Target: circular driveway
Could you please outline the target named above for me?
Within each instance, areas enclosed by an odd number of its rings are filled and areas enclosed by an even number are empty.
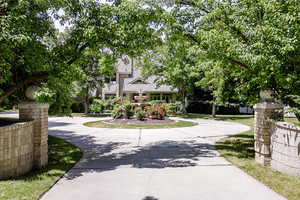
[[[83,149],[85,156],[51,189],[40,199],[45,200],[55,200],[59,199],[70,200],[85,200],[89,199],[98,200],[200,200],[214,200],[223,199],[237,200],[270,199],[278,200],[283,198],[222,158],[215,149],[213,145],[215,140],[225,136],[235,134],[249,130],[249,127],[237,123],[209,120],[189,119],[200,123],[196,126],[192,127],[165,129],[110,129],[86,127],[82,123],[99,120],[99,118],[82,117],[50,117],[49,122],[49,134],[68,140]]]

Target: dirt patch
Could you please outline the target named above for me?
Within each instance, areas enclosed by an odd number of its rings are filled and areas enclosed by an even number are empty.
[[[107,120],[103,121],[106,123],[115,124],[168,124],[175,123],[176,121],[169,119],[160,120],[152,119],[146,119],[142,121],[141,120],[133,119],[110,119],[112,120]]]

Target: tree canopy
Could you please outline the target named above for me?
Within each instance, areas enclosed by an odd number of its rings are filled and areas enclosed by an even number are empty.
[[[93,0],[79,1],[60,0],[46,1],[33,0],[25,1],[11,0],[13,1],[1,1],[0,8],[1,26],[0,45],[0,76],[0,102],[18,89],[36,80],[46,81],[48,85],[62,84],[61,88],[85,77],[87,64],[86,55],[87,51],[97,54],[100,49],[109,49],[115,58],[125,54],[135,57],[141,55],[148,58],[163,55],[162,64],[157,69],[153,64],[150,71],[163,75],[174,87],[178,87],[193,75],[198,74],[199,78],[196,84],[213,90],[216,102],[224,103],[233,97],[251,104],[259,101],[259,90],[273,90],[275,98],[292,107],[299,108],[300,84],[300,9],[298,0],[239,0],[235,1],[227,0],[183,0],[167,1],[147,0],[137,1],[115,0],[108,4]],[[53,16],[62,22],[70,24],[70,28],[64,33],[58,33],[53,24]],[[56,14],[61,10],[65,11],[63,16]],[[56,89],[61,87],[52,87]]]
[[[193,60],[198,71],[204,73],[204,76],[196,83],[204,87],[212,89],[216,101],[221,103],[227,102],[229,98],[234,97],[252,104],[259,101],[259,92],[262,90],[272,90],[276,99],[281,101],[285,104],[294,107],[300,107],[294,100],[296,96],[300,96],[300,59],[299,55],[300,41],[300,8],[297,0],[289,0],[285,1],[273,0],[251,0],[225,1],[213,0],[209,1],[205,0],[177,0],[173,5],[168,7],[166,16],[165,35],[173,35],[172,38],[189,41],[189,51],[193,51],[194,56]],[[191,68],[190,64],[185,67]],[[150,1],[152,6],[154,1]]]
[[[0,51],[0,62],[1,68],[0,73],[1,77],[0,86],[0,102],[13,94],[19,89],[23,88],[27,85],[33,83],[47,82],[47,85],[53,90],[68,88],[68,85],[85,77],[84,71],[88,63],[84,63],[86,56],[86,51],[93,53],[100,59],[98,51],[102,49],[108,49],[116,57],[126,54],[133,56],[140,54],[144,49],[153,47],[155,44],[160,42],[160,37],[156,36],[155,25],[151,24],[154,18],[158,20],[159,10],[147,9],[137,2],[127,1],[116,1],[109,4],[91,0],[85,1],[70,1],[66,0],[46,1],[31,0],[27,1],[16,1],[1,2],[0,11],[1,20]],[[53,17],[62,22],[71,24],[70,28],[65,33],[59,33],[54,27]],[[60,10],[64,12],[63,16],[57,15]]]

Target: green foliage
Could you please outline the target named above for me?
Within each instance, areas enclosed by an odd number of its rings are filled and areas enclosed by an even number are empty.
[[[134,115],[133,106],[130,101],[126,100],[120,100],[122,101],[117,104],[116,104],[112,112],[112,116],[114,119],[118,119],[122,118],[129,119]]]
[[[91,104],[89,109],[92,114],[102,114],[104,112],[105,106],[105,102],[104,100],[94,99],[92,104]]]
[[[168,103],[164,104],[164,106],[166,109],[167,115],[181,114],[179,113],[181,113],[182,103],[180,102],[176,102],[174,103]]]
[[[117,106],[116,105],[112,111],[112,117],[115,119],[119,119],[123,118],[124,114],[124,111],[122,107],[118,105]]]
[[[222,101],[231,95],[227,91],[234,90],[238,98],[244,99],[249,102],[254,103],[258,101],[258,95],[259,91],[269,89],[274,91],[276,98],[281,100],[286,104],[292,105],[292,99],[287,95],[299,95],[300,79],[299,57],[298,54],[300,46],[300,29],[299,16],[300,8],[296,0],[279,1],[275,0],[260,0],[256,1],[244,0],[236,2],[232,1],[211,1],[208,3],[201,1],[197,2],[192,0],[188,2],[189,6],[182,10],[174,9],[172,15],[177,14],[182,33],[188,39],[194,43],[199,58],[196,66],[204,70],[206,79],[201,83],[215,89],[214,95]],[[190,31],[184,28],[192,18],[194,20],[194,24],[190,26]],[[201,20],[193,17],[195,13],[199,13]],[[178,9],[183,5],[177,4]]]
[[[165,101],[161,100],[152,100],[148,102],[150,105],[154,105],[161,104],[165,103]]]
[[[16,95],[20,100],[24,99],[23,91],[19,88],[25,88],[30,84],[45,85],[52,92],[56,93],[56,97],[60,97],[65,105],[70,100],[71,94],[69,88],[76,82],[84,89],[77,94],[81,96],[88,96],[90,90],[94,88],[99,74],[103,75],[112,74],[114,69],[114,65],[117,58],[125,54],[133,57],[139,55],[147,48],[152,48],[162,40],[157,32],[156,26],[160,23],[161,8],[146,8],[140,2],[132,1],[123,1],[113,0],[111,4],[91,0],[83,1],[72,1],[64,0],[42,1],[30,0],[28,1],[15,1],[1,2],[0,7],[0,40],[1,44],[0,49],[0,103],[6,98],[5,94],[11,95],[18,88]],[[54,22],[52,17],[64,24],[72,24],[62,33],[58,33],[54,26]],[[65,14],[59,14],[58,10],[63,10]],[[65,87],[60,86],[58,90],[56,84],[65,85]],[[47,96],[51,101],[53,97]]]
[[[146,112],[141,108],[139,108],[135,110],[135,116],[137,119],[142,121],[143,120],[147,117],[147,112]]]

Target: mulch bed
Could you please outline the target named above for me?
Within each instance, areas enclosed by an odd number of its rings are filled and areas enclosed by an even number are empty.
[[[105,120],[104,122],[114,124],[166,124],[175,123],[175,121],[170,119],[159,120],[155,119],[146,119],[142,121],[141,120],[133,119],[113,119],[109,120]]]

